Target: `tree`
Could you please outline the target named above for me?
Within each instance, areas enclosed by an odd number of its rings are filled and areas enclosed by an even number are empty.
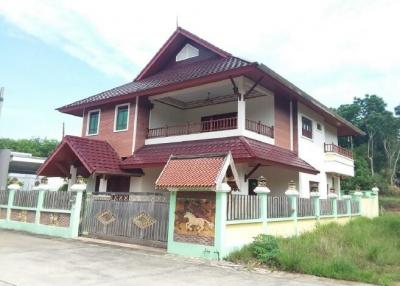
[[[59,143],[57,140],[36,138],[30,139],[18,139],[20,140],[5,138],[0,138],[0,149],[11,149],[12,151],[30,153],[34,156],[44,157],[48,157],[54,150]]]

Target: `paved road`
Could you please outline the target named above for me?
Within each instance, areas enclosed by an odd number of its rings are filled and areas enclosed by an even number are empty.
[[[168,255],[112,246],[101,245],[74,240],[68,240],[29,235],[22,233],[0,230],[0,285],[32,286],[37,285],[97,285],[144,285],[148,286],[155,285],[205,285],[210,286],[215,285],[222,286],[249,285],[253,286],[262,285],[355,285],[357,284],[319,278],[305,275],[297,275],[278,272],[270,273],[260,273],[247,271],[229,264],[184,258]]]

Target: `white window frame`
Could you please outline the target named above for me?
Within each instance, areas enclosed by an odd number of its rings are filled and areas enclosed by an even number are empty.
[[[113,131],[116,132],[123,132],[128,130],[129,128],[130,109],[130,103],[124,103],[115,106],[114,117],[114,124]],[[127,106],[128,108],[127,125],[125,129],[118,130],[116,129],[117,125],[117,122],[118,108],[122,106]]]
[[[101,117],[101,109],[96,109],[88,111],[87,115],[86,132],[86,136],[95,136],[99,134],[100,123]],[[98,112],[99,114],[97,126],[97,132],[92,134],[89,134],[89,130],[90,116],[91,113],[96,113],[94,112]]]

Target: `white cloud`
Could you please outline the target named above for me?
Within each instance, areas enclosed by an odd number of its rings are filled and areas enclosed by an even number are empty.
[[[325,94],[334,94],[345,91],[352,96],[361,96],[375,87],[383,87],[375,92],[392,103],[396,101],[388,98],[394,94],[392,80],[399,82],[400,52],[400,38],[397,31],[400,26],[400,1],[369,1],[365,0],[341,1],[321,1],[317,0],[303,1],[187,1],[92,1],[70,0],[59,1],[43,0],[10,1],[0,0],[0,13],[10,22],[26,32],[46,42],[59,48],[107,74],[129,80],[133,78],[161,46],[175,28],[176,15],[179,15],[179,24],[191,31],[236,55],[264,63],[302,87],[308,87],[313,96],[326,99]],[[329,78],[342,73],[346,74],[350,70],[358,72],[351,81],[339,82]],[[387,75],[374,80],[363,76],[369,71]],[[322,100],[326,103],[337,105],[335,100]],[[317,82],[321,77],[325,80]]]

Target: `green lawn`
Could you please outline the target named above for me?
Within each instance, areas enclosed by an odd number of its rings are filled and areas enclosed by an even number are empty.
[[[345,225],[330,224],[317,227],[315,231],[291,238],[274,238],[267,236],[257,242],[229,255],[228,260],[241,263],[263,265],[285,271],[305,273],[320,276],[333,278],[366,282],[384,285],[389,285],[400,280],[400,214],[386,214],[372,220],[365,218],[358,218]]]

